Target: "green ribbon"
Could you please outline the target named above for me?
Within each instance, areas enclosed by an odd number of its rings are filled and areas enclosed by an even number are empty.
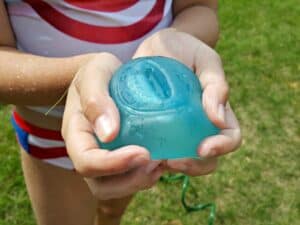
[[[182,185],[181,202],[183,206],[188,213],[197,211],[206,210],[204,209],[210,208],[210,214],[208,220],[208,225],[213,225],[215,220],[216,214],[216,205],[215,203],[211,203],[201,204],[201,203],[193,205],[189,205],[186,201],[186,194],[189,187],[193,188],[194,187],[190,185],[190,181],[189,176],[182,174],[177,174],[173,175],[166,175],[161,177],[160,180],[166,182],[170,182],[175,181],[182,180]],[[196,192],[195,193],[197,196]]]

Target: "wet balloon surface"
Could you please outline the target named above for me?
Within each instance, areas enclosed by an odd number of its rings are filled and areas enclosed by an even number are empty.
[[[139,145],[145,147],[149,150],[152,159],[171,159],[193,157],[197,157],[197,149],[199,145],[206,137],[217,134],[219,130],[208,118],[204,111],[201,102],[202,91],[197,76],[187,67],[174,59],[158,57],[146,57],[135,59],[121,66],[114,75],[110,83],[110,93],[116,104],[119,110],[121,119],[121,128],[119,134],[115,140],[109,143],[102,143],[98,140],[99,145],[103,148],[112,150],[125,145]]]

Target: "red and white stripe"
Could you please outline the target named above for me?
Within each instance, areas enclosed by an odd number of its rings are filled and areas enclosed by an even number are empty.
[[[163,13],[165,4],[165,0],[156,0],[153,6],[149,12],[137,13],[121,20],[119,25],[112,27],[107,25],[105,26],[96,25],[84,22],[83,19],[85,14],[92,15],[92,11],[88,14],[83,11],[78,12],[74,10],[70,10],[69,13],[74,12],[75,19],[67,15],[66,5],[61,3],[65,7],[61,7],[59,4],[51,5],[45,1],[37,0],[25,0],[25,2],[29,4],[42,19],[46,21],[58,30],[74,38],[90,42],[104,44],[116,44],[133,41],[142,37],[149,32],[160,22],[163,17]],[[125,26],[122,22],[126,21],[126,18],[129,18],[134,16],[135,20],[132,24]],[[115,14],[117,15],[109,18],[117,20],[116,16],[123,15],[119,12],[110,14]],[[135,18],[137,15],[143,15],[143,18]],[[148,2],[145,0],[144,4]]]
[[[8,11],[19,46],[25,51],[35,54],[53,57],[62,57],[79,54],[104,51],[113,53],[124,61],[129,60],[138,46],[146,37],[159,30],[170,25],[172,18],[171,8],[172,4],[172,0],[150,0],[132,1],[128,8],[124,8],[120,11],[107,12],[103,8],[103,2],[101,7],[92,6],[98,10],[88,10],[92,5],[103,1],[90,0],[82,2],[71,0],[67,1],[57,0],[27,0],[8,4]],[[121,2],[121,0],[115,0],[105,6],[112,9],[113,3]]]
[[[65,2],[67,2],[71,5],[75,6],[81,9],[93,10],[96,11],[113,12],[120,11],[129,8],[137,3],[138,3],[139,0],[117,0],[109,1],[89,0],[81,1],[75,0],[65,0]],[[57,2],[60,0],[56,0]]]
[[[110,52],[126,63],[132,56],[141,42],[146,38],[157,31],[169,26],[172,21],[172,0],[113,0],[109,1],[95,0],[87,0],[83,1],[75,0],[5,0],[7,4],[9,17],[17,40],[18,47],[23,51],[38,55],[50,57],[64,57],[94,52]],[[23,120],[15,112],[14,116],[19,126],[29,134],[28,141],[32,155],[50,163],[64,168],[73,169],[73,165],[67,156],[66,149],[59,131],[53,131],[35,127]],[[49,113],[49,116],[62,117],[63,108],[59,107]],[[41,113],[47,112],[49,107],[36,107],[27,106],[31,109]]]
[[[130,59],[141,42],[148,36],[161,29],[169,26],[172,20],[172,0],[116,0],[110,1],[88,0],[84,1],[72,0],[38,0],[10,1],[6,0],[8,4],[8,10],[10,18],[17,40],[19,48],[26,52],[52,57],[63,57],[94,52],[109,52],[115,55],[125,62]],[[62,117],[63,109],[54,110],[48,114],[57,117]],[[31,107],[32,110],[44,113],[48,111],[49,107]]]
[[[28,138],[29,152],[32,156],[54,165],[68,169],[72,169],[74,168],[72,163],[68,156],[63,139],[61,135],[60,131],[56,131],[52,130],[44,129],[31,124],[24,120],[14,111],[13,116],[18,126],[26,132],[28,133]]]

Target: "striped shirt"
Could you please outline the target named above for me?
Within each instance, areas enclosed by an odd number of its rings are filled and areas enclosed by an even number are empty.
[[[37,55],[52,57],[64,57],[81,54],[95,52],[109,52],[115,55],[124,62],[128,61],[132,56],[141,42],[153,33],[170,25],[172,21],[172,0],[87,0],[83,1],[75,0],[6,0],[7,9],[13,30],[16,37],[18,48],[23,51]],[[59,131],[53,131],[39,128],[32,125],[25,121],[16,113],[13,114],[13,123],[18,135],[18,140],[24,149],[34,156],[52,164],[63,167],[72,170],[73,166],[67,155],[64,143]],[[57,107],[48,114],[55,117],[62,117],[64,107]],[[43,113],[47,112],[49,107],[26,106],[32,110]]]

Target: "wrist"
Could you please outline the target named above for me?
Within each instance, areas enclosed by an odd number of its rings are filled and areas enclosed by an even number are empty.
[[[177,30],[182,32],[187,33],[202,41],[208,45],[214,47],[218,41],[219,33],[218,17],[217,16],[216,10],[206,6],[194,5],[196,6],[186,8],[176,15],[171,26]]]
[[[89,53],[87,54],[77,55],[65,58],[61,58],[62,61],[63,59],[63,63],[66,65],[65,68],[69,68],[69,71],[66,73],[65,74],[66,88],[68,88],[74,78],[76,74],[80,69],[97,55],[97,53]]]

